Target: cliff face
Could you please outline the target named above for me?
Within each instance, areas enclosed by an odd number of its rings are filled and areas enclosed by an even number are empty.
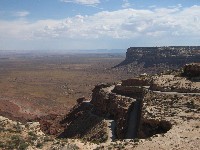
[[[128,128],[128,120],[131,109],[133,109],[133,106],[136,101],[136,99],[130,97],[124,96],[114,92],[116,87],[114,85],[102,88],[104,87],[101,87],[106,85],[99,85],[94,88],[91,102],[94,106],[95,107],[98,114],[98,115],[103,116],[112,120],[115,120],[116,126],[116,136],[120,139],[122,139],[126,137],[126,135]]]
[[[125,65],[129,64],[133,62],[137,62],[139,64],[144,63],[144,67],[149,67],[160,64],[165,64],[172,65],[181,66],[187,63],[198,62],[200,59],[200,46],[171,46],[167,47],[132,47],[128,48],[126,54],[126,58],[123,62],[116,66],[116,67]]]
[[[92,92],[92,97],[90,101],[88,101],[83,98],[76,100],[78,102],[68,114],[63,117],[56,117],[48,119],[54,122],[40,121],[41,126],[44,132],[64,138],[80,138],[88,141],[99,142],[112,141],[116,139],[122,139],[147,138],[157,134],[164,134],[173,129],[172,126],[177,126],[178,120],[180,127],[183,122],[187,121],[187,115],[191,118],[196,118],[199,122],[200,90],[200,82],[196,80],[194,81],[187,77],[183,77],[181,73],[172,72],[171,74],[148,76],[150,75],[140,75],[140,77],[131,79],[123,80],[117,84],[102,84],[95,86]],[[196,70],[195,75],[199,74],[200,70],[193,66],[194,64],[191,64],[184,67],[191,66],[184,73],[190,72],[192,70]]]

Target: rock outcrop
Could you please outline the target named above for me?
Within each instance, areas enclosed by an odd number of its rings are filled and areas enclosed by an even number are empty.
[[[47,134],[54,135],[55,137],[62,138],[85,139],[84,140],[95,142],[104,142],[107,140],[106,127],[107,127],[105,122],[101,116],[97,116],[93,111],[94,108],[92,104],[91,104],[87,101],[78,101],[78,103],[65,115],[58,115],[60,116],[50,115],[38,118],[38,120],[40,123],[42,131]]]
[[[103,116],[106,118],[112,119],[115,120],[116,124],[116,136],[121,139],[125,138],[126,136],[128,125],[129,112],[130,112],[133,107],[134,103],[136,100],[136,99],[129,97],[124,96],[116,94],[117,93],[112,92],[112,89],[114,92],[114,85],[106,87],[104,86],[106,85],[99,85],[94,88],[91,103],[95,106],[97,113],[98,111],[98,115]]]
[[[169,92],[189,93],[200,93],[200,84],[199,82],[195,82],[191,81],[184,77],[178,77],[174,75],[161,75],[159,76],[153,76],[152,79],[150,89],[154,91]]]
[[[150,85],[149,80],[141,78],[131,78],[133,79],[122,80],[122,86],[149,86]]]
[[[54,123],[46,124],[41,121],[41,126],[46,126],[42,128],[45,133],[54,133],[51,131],[55,131],[57,137],[66,138],[79,138],[95,142],[105,142],[108,137],[114,137],[117,139],[130,139],[139,138],[145,139],[153,136],[157,134],[164,134],[169,131],[172,127],[177,125],[177,119],[181,122],[184,121],[180,116],[184,118],[182,112],[186,113],[191,112],[195,114],[199,114],[200,98],[200,82],[196,81],[192,81],[185,77],[170,74],[166,75],[142,76],[136,78],[125,80],[116,84],[100,84],[95,87],[92,92],[93,92],[91,100],[87,101],[83,98],[78,100],[77,103],[71,111],[65,116],[54,118]],[[108,129],[112,121],[113,126]],[[199,120],[200,118],[193,115]],[[115,136],[110,135],[111,133]]]

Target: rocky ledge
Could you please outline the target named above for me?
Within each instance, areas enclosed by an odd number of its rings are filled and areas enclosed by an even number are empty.
[[[197,135],[200,133],[199,127],[200,115],[200,84],[199,80],[193,80],[184,74],[184,72],[171,72],[171,74],[163,74],[151,76],[144,74],[136,78],[121,81],[121,82],[113,84],[99,84],[93,89],[92,100],[87,100],[83,98],[77,100],[77,104],[67,115],[63,116],[57,117],[50,121],[43,119],[39,120],[42,128],[45,133],[48,133],[60,138],[76,138],[83,139],[87,141],[98,142],[102,143],[107,142],[111,142],[116,140],[135,139],[144,139],[143,144],[149,143],[149,137],[153,140],[156,139],[157,146],[154,147],[162,147],[166,150],[166,145],[162,144],[162,140],[175,141],[179,140],[177,147],[185,143],[185,139],[193,137],[189,140],[190,148],[194,146],[199,148],[200,141]],[[177,135],[180,139],[176,139]],[[138,145],[141,149],[141,145]],[[176,146],[173,143],[172,146]]]

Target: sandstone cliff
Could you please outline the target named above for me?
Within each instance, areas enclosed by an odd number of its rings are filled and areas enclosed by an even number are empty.
[[[163,64],[171,66],[182,66],[187,63],[198,62],[199,62],[200,58],[200,46],[170,46],[166,47],[131,47],[127,49],[126,56],[125,60],[118,65],[115,67],[117,67],[129,64],[135,62],[136,62],[139,64],[144,64],[144,67],[152,67],[155,65]]]
[[[109,134],[112,132],[114,139],[148,138],[156,134],[163,134],[169,131],[173,125],[176,125],[177,117],[182,112],[190,112],[199,113],[200,95],[200,82],[191,80],[186,77],[181,76],[181,73],[172,74],[158,75],[150,76],[146,74],[136,78],[124,80],[116,84],[100,84],[95,87],[92,92],[93,92],[92,97],[90,101],[81,98],[77,100],[77,104],[73,108],[66,116],[54,117],[53,122],[43,119],[40,120],[41,126],[44,132],[55,135],[58,137],[67,138],[79,138],[95,142],[105,142],[110,136]],[[113,126],[110,128],[109,122],[113,122]],[[195,75],[199,73],[198,70]]]

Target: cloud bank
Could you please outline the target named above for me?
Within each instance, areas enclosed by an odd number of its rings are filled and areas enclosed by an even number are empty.
[[[59,20],[39,20],[35,22],[30,22],[27,20],[20,20],[10,21],[0,20],[0,42],[2,38],[3,39],[34,40],[57,39],[67,39],[73,39],[71,40],[100,39],[105,38],[115,40],[115,39],[136,40],[138,39],[143,40],[153,40],[164,39],[173,40],[174,37],[178,39],[185,38],[187,37],[188,39],[192,38],[200,40],[200,6],[194,6],[187,8],[183,8],[179,6],[170,8],[137,9],[123,9],[115,11],[104,11],[88,16],[77,15],[73,17],[68,18]]]

